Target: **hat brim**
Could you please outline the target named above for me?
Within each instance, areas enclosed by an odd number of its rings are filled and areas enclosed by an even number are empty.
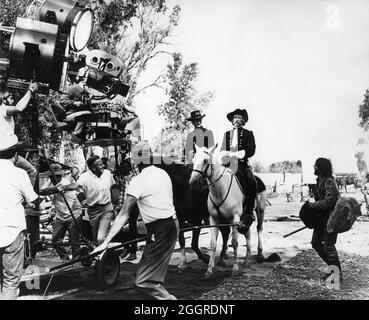
[[[202,117],[190,118],[192,117],[188,118],[187,117],[187,121],[191,121],[202,120],[203,117],[205,117],[205,114],[204,114],[202,115],[200,116]]]
[[[248,123],[248,114],[243,112],[239,113],[241,112],[238,112],[234,111],[227,114],[227,118],[231,123],[233,120],[234,115],[241,115],[244,119],[246,124],[247,121]]]

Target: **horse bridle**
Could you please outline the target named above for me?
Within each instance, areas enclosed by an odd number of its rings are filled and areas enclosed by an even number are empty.
[[[206,173],[209,167],[212,168],[212,164],[208,163],[207,166],[206,166],[204,171],[199,170],[195,169],[193,169],[191,170],[199,173],[203,176],[202,177],[206,178]],[[221,175],[214,181],[208,184],[207,183],[207,187],[211,186],[212,185],[218,181],[222,178],[226,170],[226,169],[225,167]]]
[[[228,196],[232,185],[233,179],[233,175],[232,173],[231,180],[225,197],[217,206],[211,197],[210,194],[210,192],[208,196],[214,207],[217,211],[220,216],[220,209],[221,205],[225,202]],[[213,168],[212,167],[212,164],[208,163],[204,170],[204,171],[193,169],[191,170],[199,173],[203,176],[202,177],[206,178],[206,173],[209,167]],[[209,184],[207,184],[207,188],[208,187],[214,184],[222,178],[226,170],[226,167],[225,167],[221,175],[214,181]]]

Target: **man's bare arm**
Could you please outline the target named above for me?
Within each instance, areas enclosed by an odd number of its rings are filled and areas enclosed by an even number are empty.
[[[117,216],[114,221],[109,233],[104,242],[108,244],[121,229],[125,226],[128,221],[130,215],[135,204],[136,204],[137,200],[136,198],[130,195],[127,195],[122,208]]]
[[[103,243],[94,250],[93,253],[98,252],[105,250],[108,246],[108,245],[114,237],[124,226],[128,221],[130,215],[135,204],[136,204],[137,200],[134,196],[127,195],[126,200],[125,198],[124,204],[121,210],[115,219],[113,224],[106,238]]]
[[[22,112],[27,106],[34,92],[37,91],[38,88],[36,83],[31,83],[26,93],[22,98],[16,105],[17,106],[8,106],[6,113],[8,117],[13,116],[17,114]]]

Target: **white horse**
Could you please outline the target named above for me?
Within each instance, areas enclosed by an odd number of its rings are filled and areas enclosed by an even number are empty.
[[[210,225],[213,226],[220,224],[235,224],[232,228],[232,244],[234,251],[234,263],[232,273],[235,274],[239,272],[239,262],[237,253],[238,245],[238,227],[243,210],[243,205],[245,202],[245,197],[232,172],[221,164],[219,160],[214,156],[214,152],[217,147],[217,145],[209,149],[195,145],[196,151],[193,161],[193,170],[190,180],[190,185],[194,184],[199,177],[203,176],[207,179],[209,188],[208,205],[210,216]],[[223,260],[227,258],[227,244],[230,231],[230,227],[211,227],[211,233],[210,256],[206,277],[210,277],[213,273],[218,233],[220,228],[223,239],[223,245],[220,257],[220,263],[225,264]],[[258,250],[257,261],[260,262],[264,261],[261,235],[263,228],[264,215],[266,204],[266,191],[257,194],[255,205],[257,216]],[[251,256],[250,229],[246,235],[247,250],[244,264],[247,264]]]

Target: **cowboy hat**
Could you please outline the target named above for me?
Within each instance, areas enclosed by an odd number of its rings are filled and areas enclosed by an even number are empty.
[[[199,110],[195,110],[190,113],[190,117],[186,119],[188,120],[186,121],[190,121],[201,120],[205,115],[206,114],[202,115],[201,116],[201,112]]]
[[[246,110],[247,109],[240,109],[238,108],[232,112],[228,113],[227,115],[227,119],[232,122],[233,120],[234,115],[241,115],[244,119],[246,123],[248,120],[248,114]]]
[[[67,171],[63,170],[61,165],[57,163],[52,163],[54,164],[50,164],[50,168],[48,172],[47,172],[49,176],[55,175],[56,176],[64,175],[66,172]]]
[[[10,135],[12,136],[4,137],[4,136],[0,138],[0,154],[3,153],[13,150],[18,150],[24,147],[27,144],[24,142],[20,142],[18,141],[18,137],[15,135]]]

